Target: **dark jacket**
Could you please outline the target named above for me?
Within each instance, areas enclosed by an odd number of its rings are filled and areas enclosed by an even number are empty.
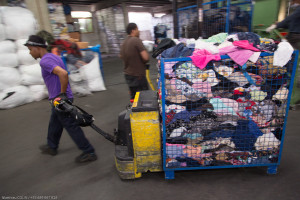
[[[294,11],[292,14],[287,17],[282,21],[277,24],[277,28],[284,28],[288,29],[290,33],[300,33],[300,6],[298,6]]]

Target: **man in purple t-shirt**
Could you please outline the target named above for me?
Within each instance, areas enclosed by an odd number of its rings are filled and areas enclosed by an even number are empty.
[[[73,96],[70,85],[68,79],[68,73],[64,64],[61,58],[51,53],[47,53],[46,47],[45,40],[40,37],[35,35],[31,35],[25,45],[30,51],[31,56],[35,59],[41,58],[40,64],[43,78],[48,90],[50,103],[51,103],[52,109],[50,120],[48,128],[47,145],[40,146],[41,151],[45,154],[56,155],[60,140],[64,127],[68,133],[76,144],[79,149],[84,152],[79,156],[74,160],[79,163],[98,160],[93,147],[86,138],[81,128],[76,122],[69,114],[57,111],[53,105],[53,100],[58,97],[65,100],[73,101]]]

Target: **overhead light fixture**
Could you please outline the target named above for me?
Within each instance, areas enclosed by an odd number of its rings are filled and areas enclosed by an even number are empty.
[[[128,7],[131,7],[140,8],[144,6],[135,5],[131,5]]]

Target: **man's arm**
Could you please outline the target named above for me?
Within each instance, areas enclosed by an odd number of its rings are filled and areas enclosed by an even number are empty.
[[[149,61],[149,55],[147,51],[145,50],[144,50],[140,52],[140,54],[145,64],[146,63]]]
[[[61,84],[61,93],[66,93],[67,88],[68,84],[68,72],[62,68],[58,66],[57,66],[53,69],[52,73],[53,73],[58,76]]]
[[[282,21],[278,23],[277,23],[276,27],[279,28],[289,28],[288,26],[291,20],[296,19],[294,18],[299,18],[300,16],[300,8],[297,8],[292,14],[288,16]]]

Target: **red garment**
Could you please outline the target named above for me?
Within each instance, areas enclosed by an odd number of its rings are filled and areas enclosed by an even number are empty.
[[[170,112],[166,114],[166,119],[165,122],[167,126],[171,120],[172,122],[172,120],[174,117],[176,113],[172,110]]]
[[[81,57],[82,55],[76,43],[74,43],[64,40],[59,39],[55,40],[55,41],[52,46],[56,47],[58,48],[58,52],[60,55],[62,51],[67,51],[67,54],[72,54],[78,57]]]

